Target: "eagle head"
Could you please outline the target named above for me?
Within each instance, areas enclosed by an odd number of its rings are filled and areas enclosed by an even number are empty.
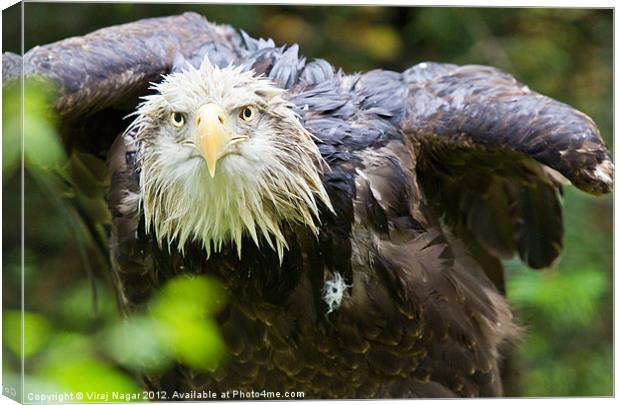
[[[188,241],[200,241],[208,254],[230,244],[235,244],[240,257],[242,240],[248,234],[257,245],[263,240],[282,258],[286,243],[282,230],[282,224],[299,224],[310,227],[316,234],[319,201],[331,208],[320,174],[325,164],[310,133],[304,129],[290,102],[284,98],[284,90],[275,87],[271,81],[243,67],[215,67],[206,56],[198,69],[186,62],[183,69],[164,76],[162,82],[152,85],[153,94],[146,96],[134,114],[136,118],[125,133],[136,143],[138,152],[141,205],[144,213],[147,232],[153,231],[159,244],[177,245],[181,252]]]

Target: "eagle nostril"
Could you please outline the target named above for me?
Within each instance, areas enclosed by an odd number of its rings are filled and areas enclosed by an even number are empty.
[[[196,120],[196,124],[199,125],[200,125],[201,121],[201,117],[199,115]]]
[[[224,119],[223,115],[218,115],[218,119],[221,124],[224,124]]]

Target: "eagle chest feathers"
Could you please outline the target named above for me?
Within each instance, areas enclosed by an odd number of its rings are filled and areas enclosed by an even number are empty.
[[[379,70],[347,76],[322,60],[307,61],[298,55],[298,46],[284,47],[227,31],[228,35],[174,60],[171,70],[138,105],[133,122],[110,151],[113,271],[122,308],[127,311],[143,306],[164,281],[180,273],[209,274],[219,278],[230,295],[227,306],[217,317],[230,354],[223,366],[209,373],[178,367],[168,375],[146,379],[154,388],[179,389],[303,391],[310,398],[496,396],[502,394],[502,359],[519,332],[503,294],[504,279],[501,259],[517,255],[532,268],[550,267],[562,249],[561,186],[570,182],[590,194],[610,192],[614,167],[593,121],[565,104],[535,93],[505,73],[490,67],[422,63],[400,73]]]

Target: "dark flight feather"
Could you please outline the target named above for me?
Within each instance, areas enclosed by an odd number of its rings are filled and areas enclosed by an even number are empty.
[[[613,163],[592,119],[567,105],[535,93],[509,75],[491,67],[421,63],[401,73],[378,70],[349,76],[322,59],[308,60],[301,56],[297,45],[279,47],[271,40],[255,39],[230,27],[214,25],[194,13],[144,20],[34,48],[23,56],[25,76],[48,76],[58,84],[56,108],[65,124],[63,132],[68,143],[100,155],[107,152],[111,179],[109,204],[112,215],[111,255],[113,276],[120,308],[127,313],[144,306],[166,279],[182,273],[207,273],[218,276],[230,294],[229,305],[217,316],[229,353],[227,364],[212,372],[201,372],[179,365],[165,375],[144,378],[151,389],[175,389],[304,391],[307,398],[362,398],[494,396],[503,394],[500,372],[503,350],[519,333],[504,297],[504,272],[500,260],[516,253],[532,268],[548,267],[561,253],[563,231],[560,200],[562,176],[587,193],[599,194],[612,191]],[[184,255],[175,249],[162,249],[146,230],[140,205],[137,152],[120,137],[112,144],[111,139],[125,128],[118,114],[130,112],[151,82],[190,63],[196,67],[206,55],[215,66],[239,65],[272,79],[286,94],[304,127],[314,135],[319,151],[329,166],[321,178],[334,210],[321,206],[318,236],[300,226],[282,225],[288,246],[281,263],[276,253],[245,241],[241,259],[232,245],[208,258],[199,242],[189,245]],[[323,295],[327,285],[339,277],[345,288],[338,308],[330,308]],[[3,54],[3,79],[11,82],[21,73],[20,56]]]

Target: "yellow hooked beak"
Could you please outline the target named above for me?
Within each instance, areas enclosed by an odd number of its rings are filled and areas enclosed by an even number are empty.
[[[215,176],[217,161],[225,154],[226,148],[230,140],[230,136],[225,124],[225,115],[223,109],[214,103],[210,103],[201,106],[198,110],[196,115],[197,139],[199,148],[207,162],[209,172],[212,178]]]

